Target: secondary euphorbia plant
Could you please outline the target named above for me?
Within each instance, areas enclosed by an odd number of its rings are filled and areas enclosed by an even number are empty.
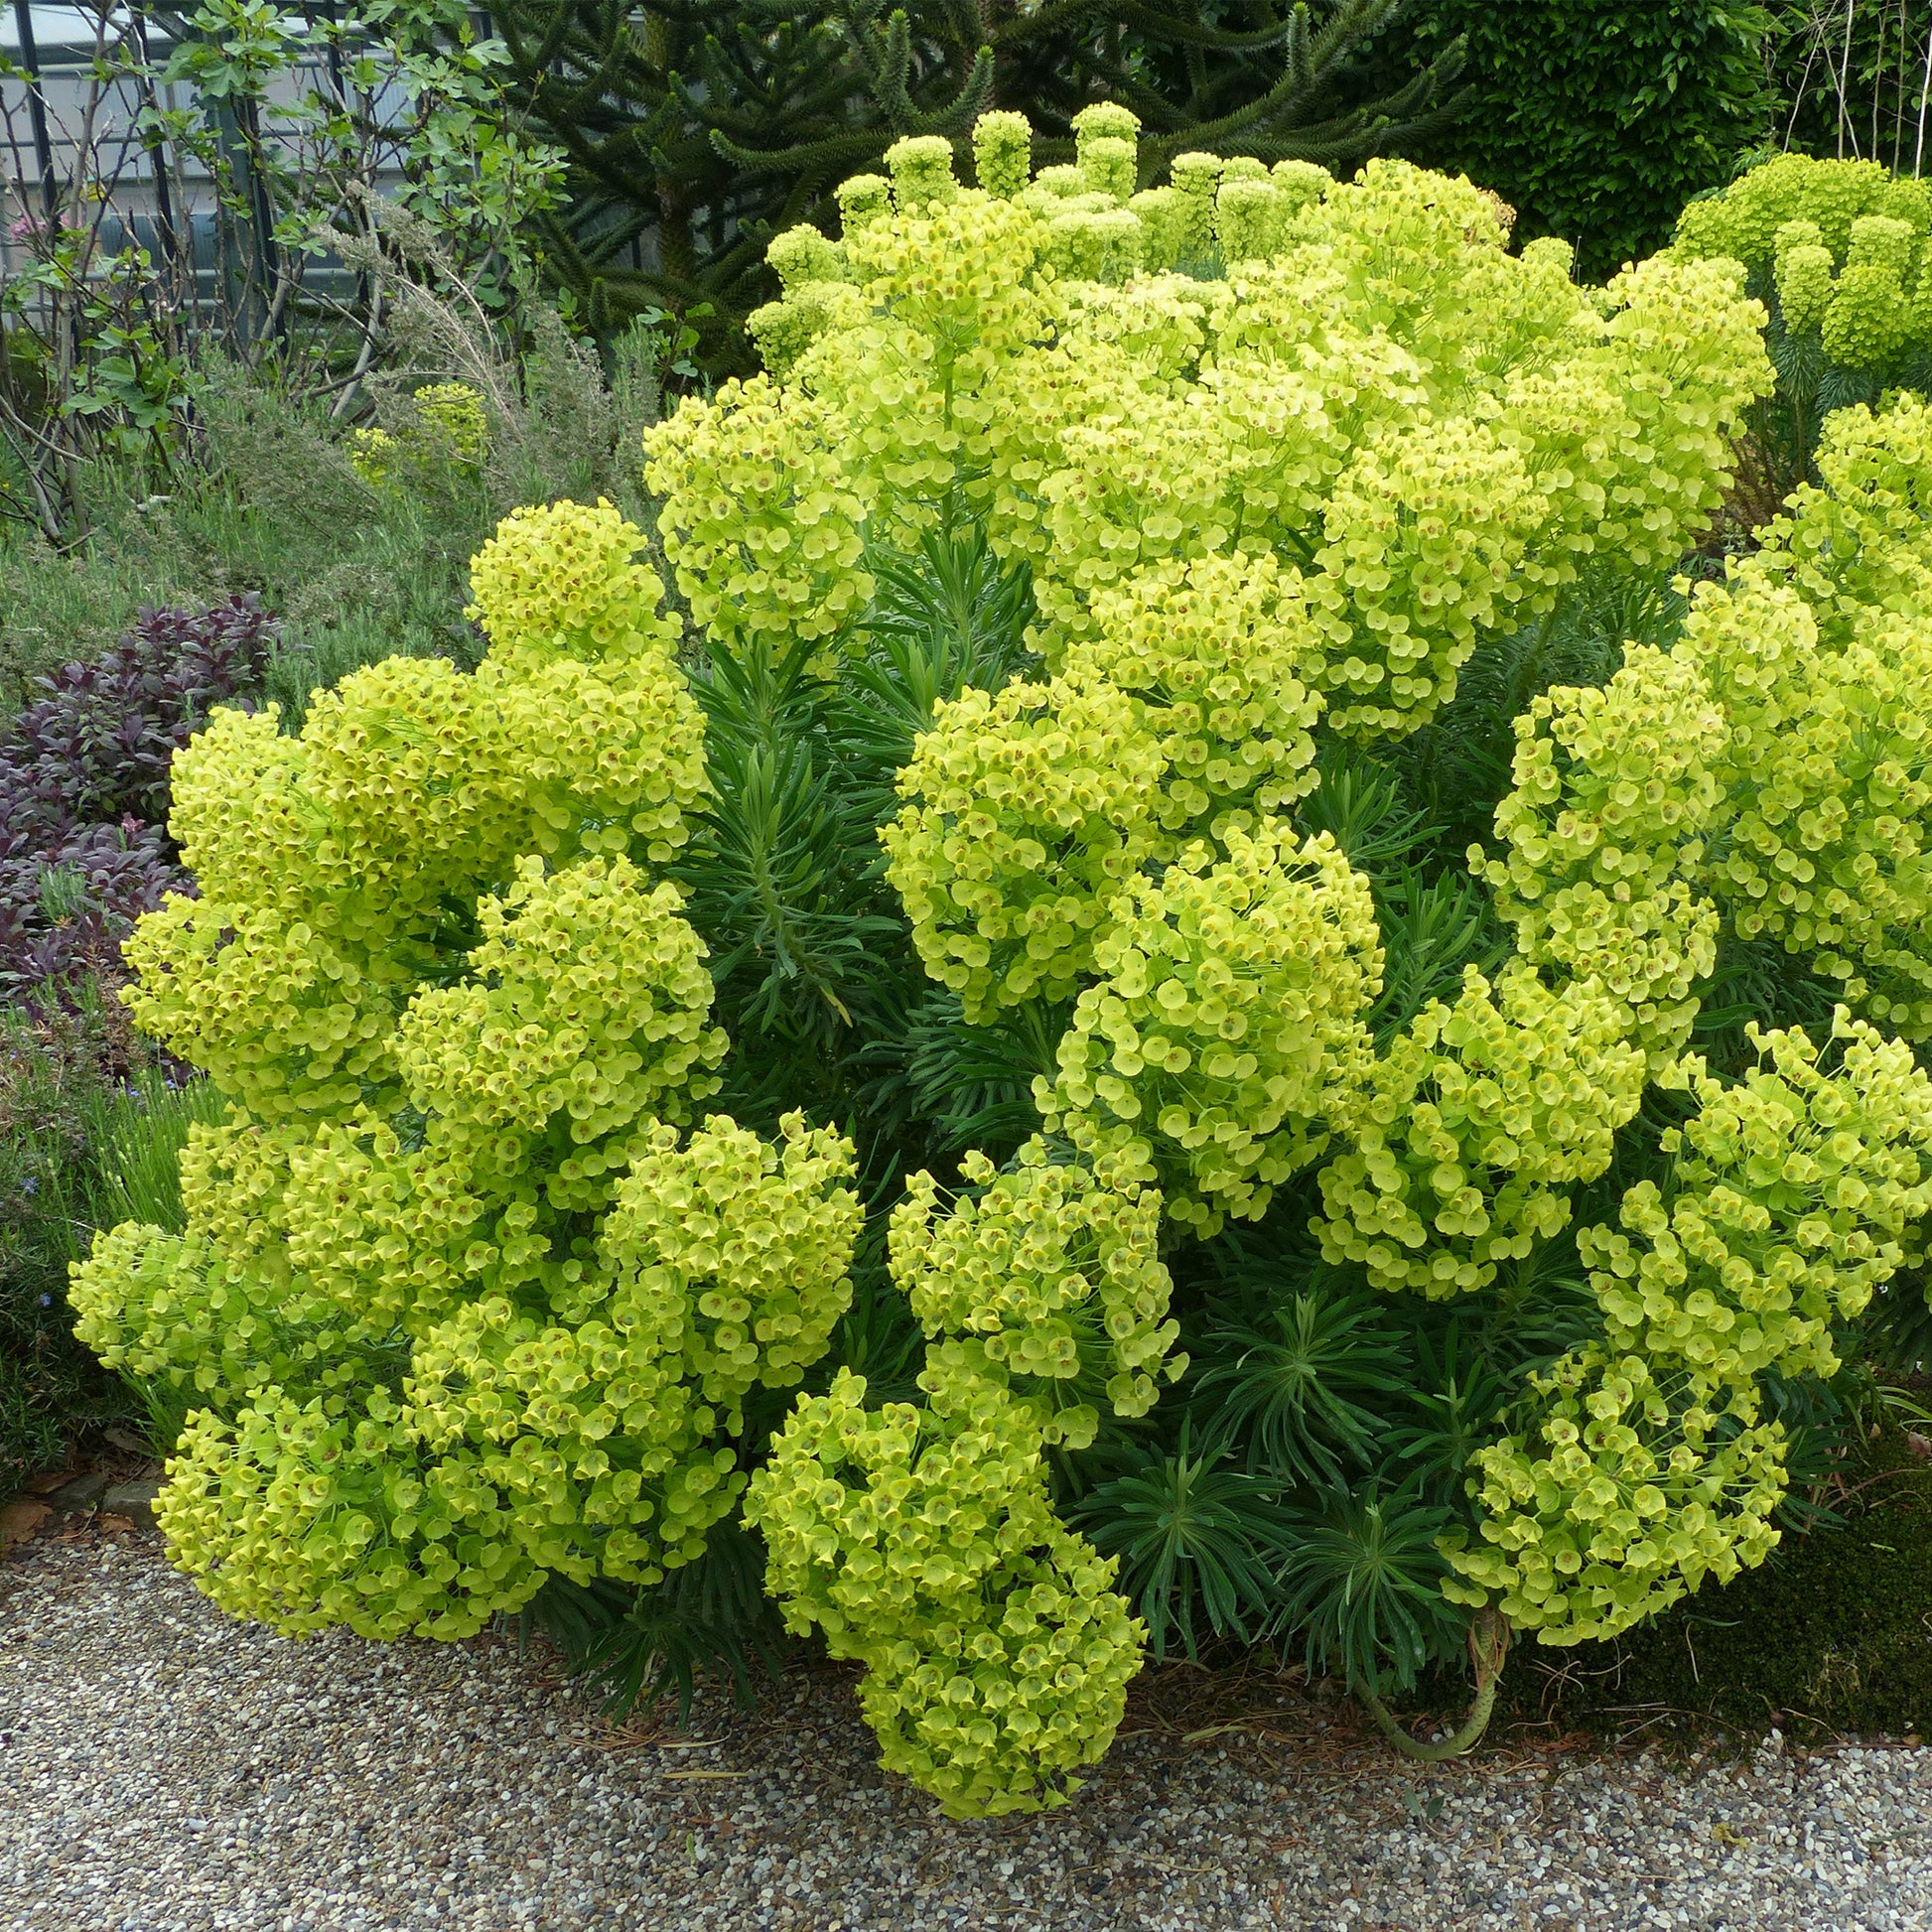
[[[1762,161],[1722,192],[1691,203],[1679,219],[1673,253],[1688,257],[1729,257],[1745,265],[1749,288],[1769,310],[1768,342],[1778,373],[1776,393],[1750,412],[1756,458],[1785,488],[1810,475],[1823,423],[1832,412],[1906,386],[1923,393],[1932,375],[1932,186],[1869,161],[1823,160],[1787,152]]]
[[[1836,1368],[1839,1329],[1889,1289],[1932,1188],[1932,1092],[1898,1037],[1932,1030],[1916,822],[1924,775],[1917,568],[1892,534],[1928,473],[1921,415],[1857,422],[1763,557],[1683,609],[1669,577],[1724,495],[1741,412],[1771,379],[1735,263],[1661,259],[1581,291],[1552,243],[1509,255],[1493,202],[1462,183],[1376,163],[1357,181],[1183,155],[1169,186],[1136,194],[1131,114],[1083,114],[1079,165],[1028,179],[1025,124],[988,115],[971,190],[930,140],[843,190],[843,238],[796,230],[772,245],[786,298],[754,321],[771,372],[686,406],[649,441],[663,538],[697,630],[684,638],[616,515],[564,505],[511,518],[475,568],[489,653],[476,677],[412,662],[357,673],[289,740],[270,718],[221,717],[180,761],[175,828],[205,896],[155,914],[130,946],[141,1022],[219,1080],[231,1109],[184,1158],[187,1235],[117,1229],[77,1276],[84,1330],[110,1360],[195,1391],[161,1514],[178,1557],[218,1600],[289,1626],[461,1634],[495,1612],[633,1584],[660,1648],[681,1602],[716,1628],[752,1525],[784,1619],[857,1662],[886,1756],[963,1815],[1055,1803],[1107,1746],[1146,1641],[1279,1629],[1379,1699],[1469,1639],[1485,1700],[1512,1626],[1558,1644],[1616,1629],[1771,1546],[1793,1412]]]

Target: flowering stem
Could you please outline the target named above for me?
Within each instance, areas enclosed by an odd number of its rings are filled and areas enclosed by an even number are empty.
[[[1497,1689],[1509,1642],[1509,1625],[1493,1606],[1486,1606],[1477,1611],[1469,1629],[1469,1647],[1476,1674],[1476,1693],[1464,1722],[1450,1736],[1430,1744],[1419,1743],[1402,1726],[1368,1685],[1358,1686],[1358,1695],[1377,1725],[1401,1754],[1421,1761],[1436,1762],[1458,1756],[1471,1749],[1485,1731],[1493,1712]]]

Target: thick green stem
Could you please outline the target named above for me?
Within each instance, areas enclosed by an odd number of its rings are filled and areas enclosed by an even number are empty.
[[[1400,1753],[1417,1760],[1436,1763],[1465,1753],[1477,1742],[1485,1730],[1493,1713],[1499,1681],[1509,1642],[1509,1625],[1495,1608],[1487,1606],[1478,1611],[1469,1628],[1469,1648],[1476,1675],[1476,1693],[1463,1724],[1449,1737],[1427,1745],[1411,1737],[1370,1687],[1358,1686],[1358,1694],[1377,1725]]]

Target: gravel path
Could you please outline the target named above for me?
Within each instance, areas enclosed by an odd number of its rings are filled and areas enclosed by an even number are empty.
[[[880,1774],[845,1679],[830,1671],[801,1674],[750,1716],[712,1709],[689,1734],[635,1725],[615,1735],[537,1660],[491,1644],[371,1646],[344,1636],[290,1642],[225,1619],[163,1565],[153,1541],[124,1535],[34,1543],[0,1570],[0,1928],[14,1932],[353,1932],[366,1928],[644,1928],[657,1932],[885,1932],[1293,1927],[1448,1932],[1694,1927],[1716,1932],[1921,1932],[1932,1927],[1932,1752],[1854,1749],[1804,1760],[1769,1745],[1751,1763],[1681,1771],[1654,1756],[1493,1751],[1469,1765],[1420,1770],[1351,1744],[1308,1703],[1203,1739],[1162,1721],[1159,1686],[1085,1793],[1059,1814],[984,1827],[946,1824],[916,1792]]]

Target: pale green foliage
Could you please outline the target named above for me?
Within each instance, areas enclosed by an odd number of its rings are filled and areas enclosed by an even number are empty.
[[[1932,1033],[1932,903],[1925,877],[1924,820],[1932,799],[1932,623],[1871,612],[1841,650],[1825,648],[1812,613],[1790,593],[1764,586],[1756,573],[1741,573],[1729,589],[1709,595],[1693,614],[1682,648],[1703,662],[1729,721],[1729,743],[1719,772],[1733,811],[1724,852],[1704,875],[1740,936],[1765,935],[1810,961],[1812,972],[1837,979],[1855,1007],[1915,1039]]]
[[[1734,459],[1726,444],[1738,410],[1769,386],[1753,306],[1739,301],[1733,272],[1720,264],[1678,262],[1660,256],[1619,274],[1599,295],[1603,318],[1571,354],[1554,360],[1504,340],[1524,359],[1509,374],[1497,436],[1516,450],[1547,502],[1524,571],[1540,588],[1539,605],[1590,559],[1616,559],[1639,568],[1671,565],[1720,504]],[[1575,293],[1554,260],[1533,253],[1524,255],[1537,277],[1510,297],[1535,304],[1516,326],[1546,322],[1558,292]],[[1679,369],[1696,372],[1691,390],[1680,388]]]
[[[699,1402],[677,1344],[689,1333],[689,1301],[662,1283],[643,1282],[613,1295],[590,1318],[566,1325],[521,1312],[497,1295],[467,1306],[416,1343],[396,1450],[429,1459],[427,1477],[465,1468],[473,1477],[483,1520],[524,1558],[526,1572],[557,1571],[583,1582],[598,1574],[646,1584],[702,1554],[705,1532],[731,1508],[744,1484],[732,1449],[716,1442],[718,1417]],[[421,1525],[406,1515],[388,1524],[388,1542],[407,1549]]]
[[[523,508],[511,513],[471,563],[474,603],[465,614],[480,621],[492,642],[492,659],[516,653],[557,653],[591,662],[676,648],[682,625],[662,608],[663,587],[653,571],[637,560],[639,533],[607,501],[593,507],[567,503]]]
[[[223,1608],[295,1635],[341,1623],[374,1638],[413,1632],[449,1638],[471,1635],[494,1612],[521,1607],[543,1576],[507,1530],[509,1512],[473,1464],[448,1458],[420,1476],[407,1449],[399,1456],[392,1422],[331,1414],[320,1397],[303,1402],[273,1387],[228,1421],[208,1409],[191,1414],[156,1510],[173,1557]]]
[[[1032,130],[1024,115],[1009,111],[983,113],[974,126],[974,146],[978,187],[991,196],[1011,200],[1027,185],[1031,164]]]

